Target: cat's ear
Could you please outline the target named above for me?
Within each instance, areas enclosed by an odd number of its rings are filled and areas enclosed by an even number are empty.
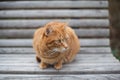
[[[47,28],[45,32],[45,36],[49,36],[52,32],[53,30],[51,28]]]
[[[61,25],[62,30],[66,30],[65,29],[68,24],[69,23],[63,23],[62,27]]]

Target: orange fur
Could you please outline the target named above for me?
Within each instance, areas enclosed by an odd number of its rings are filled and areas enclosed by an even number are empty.
[[[54,65],[55,70],[56,69],[60,69],[62,68],[62,64],[65,63],[71,62],[75,57],[80,48],[79,40],[78,39],[74,31],[69,27],[68,27],[66,23],[59,22],[55,21],[51,22],[45,25],[44,27],[37,29],[35,33],[34,32],[33,45],[34,50],[35,48],[36,54],[36,58],[39,62],[41,59],[40,68],[47,68],[47,67],[49,64]]]

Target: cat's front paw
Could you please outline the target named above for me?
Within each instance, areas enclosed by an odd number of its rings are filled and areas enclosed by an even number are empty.
[[[41,62],[39,66],[42,70],[43,69],[47,68],[47,64],[46,64],[42,62]]]
[[[58,63],[54,65],[54,68],[58,70],[62,68],[62,64],[58,64]]]

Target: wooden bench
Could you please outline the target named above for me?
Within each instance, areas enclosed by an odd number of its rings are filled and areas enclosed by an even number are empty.
[[[111,53],[109,42],[109,32],[108,5],[108,1],[106,0],[62,0],[60,1],[56,0],[46,1],[48,0],[41,1],[43,0],[37,0],[31,1],[33,0],[26,1],[20,0],[18,1],[0,1],[0,80],[120,80],[120,63],[115,59]],[[73,28],[80,39],[81,43],[81,49],[75,60],[72,63],[63,65],[63,68],[60,70],[56,70],[53,68],[44,69],[44,70],[40,69],[35,59],[35,52],[32,47],[32,39],[34,31],[48,22],[56,19],[63,22],[68,22],[71,27]]]

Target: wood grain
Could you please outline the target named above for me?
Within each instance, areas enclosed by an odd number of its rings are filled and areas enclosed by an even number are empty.
[[[75,66],[76,65],[79,63],[84,64],[88,63],[89,65],[89,63],[94,64],[92,63],[100,65],[102,64],[107,65],[113,63],[113,64],[116,63],[114,64],[118,63],[119,64],[118,60],[117,62],[116,60],[110,52],[107,53],[106,51],[105,54],[101,54],[101,52],[91,53],[93,52],[85,52],[81,51],[83,52],[79,52],[75,58],[76,59],[72,62]],[[35,58],[35,53],[33,54],[0,54],[0,65],[3,66],[8,65],[13,66],[15,66],[24,65],[22,66],[27,65],[39,65],[35,63],[37,62]]]
[[[10,28],[8,29],[15,28],[28,28],[26,29],[31,28],[38,28],[45,25],[45,24],[54,20],[63,22],[67,22],[69,26],[74,27],[74,28],[77,27],[81,28],[79,27],[83,28],[81,27],[85,28],[85,27],[89,28],[93,27],[100,28],[108,28],[109,26],[109,20],[107,19],[41,19],[43,20],[37,19],[29,19],[31,20],[21,19],[23,20],[19,19],[21,20],[0,20],[0,28],[6,28],[4,29]]]
[[[44,8],[65,8],[63,9],[68,8],[107,8],[108,6],[108,2],[106,1],[16,1],[18,2],[14,1],[5,1],[7,2],[3,1],[5,2],[0,2],[0,9],[36,9],[40,8],[38,9],[42,8],[46,9]]]
[[[33,48],[19,47],[21,48],[11,47],[13,48],[8,47],[10,48],[0,48],[0,54],[34,54],[35,52]],[[103,53],[107,53],[111,52],[111,51],[110,47],[81,47],[80,50],[80,52],[84,52],[92,53],[96,53],[97,55],[97,52]],[[86,53],[82,53],[84,54]]]
[[[99,9],[101,10],[93,9],[91,10],[87,9],[82,10],[84,9],[78,10],[63,10],[65,9],[61,10],[54,10],[50,9],[52,10],[1,10],[0,13],[0,17],[1,19],[5,18],[9,19],[7,18],[13,18],[11,19],[16,18],[18,19],[19,17],[20,19],[23,18],[38,18],[36,19],[41,18],[45,18],[43,19],[48,18],[108,18],[108,12],[107,8],[106,10]]]
[[[0,30],[0,38],[33,38],[34,33],[36,29],[6,29],[8,30],[3,29],[5,30]],[[104,38],[108,38],[109,36],[109,29],[74,29],[76,34],[77,34],[78,37],[83,38],[89,38],[87,37],[92,38],[100,38],[98,37]]]
[[[112,72],[114,73],[118,73],[120,68],[118,67],[120,66],[119,61],[116,60],[112,55],[113,54],[81,54],[77,55],[76,60],[69,64],[64,64],[62,69],[58,71],[53,69],[53,68],[50,67],[50,68],[43,70],[42,70],[38,67],[38,63],[34,62],[35,60],[35,54],[23,54],[25,55],[18,54],[14,55],[16,54],[0,54],[0,64],[1,62],[0,67],[0,72],[3,73],[7,73],[5,72],[12,73],[28,73],[45,74],[51,74],[51,73],[55,74],[58,73],[56,74],[69,73],[73,74],[90,73],[108,73]],[[4,62],[8,60],[9,62],[8,62]],[[106,59],[110,59],[110,63],[109,60]],[[6,60],[4,59],[6,58]],[[9,61],[9,59],[11,60]],[[12,61],[13,59],[13,63]],[[17,61],[14,61],[15,60]]]
[[[32,39],[1,39],[0,42],[0,47],[32,47]],[[91,47],[95,46],[93,47],[104,47],[109,46],[109,39],[80,39],[81,46],[84,47],[82,46],[86,47],[84,46],[88,47],[87,46]]]
[[[114,80],[112,79],[117,80],[119,80],[120,78],[120,74],[87,74],[81,75],[83,74],[76,75],[72,74],[66,75],[61,74],[57,75],[46,75],[32,74],[7,74],[3,75],[5,74],[0,74],[0,79],[3,80],[13,80],[11,79],[18,80],[22,80],[20,79],[24,80],[28,79],[26,80],[34,80],[32,79],[37,80],[61,80],[59,79],[64,80],[97,80],[95,79],[100,80]]]
[[[72,74],[66,75],[58,74],[60,75],[54,75],[56,74],[53,75],[49,74],[51,75],[47,75],[33,74],[0,74],[0,79],[5,80],[13,80],[11,79],[18,80],[22,80],[20,79],[24,80],[28,79],[26,80],[30,79],[28,80],[34,80],[32,79],[37,80],[97,80],[95,79],[100,80],[114,80],[112,79],[116,80],[119,80],[120,78],[120,74],[87,74],[81,75],[83,74],[76,75]],[[8,77],[9,75],[9,79]]]

